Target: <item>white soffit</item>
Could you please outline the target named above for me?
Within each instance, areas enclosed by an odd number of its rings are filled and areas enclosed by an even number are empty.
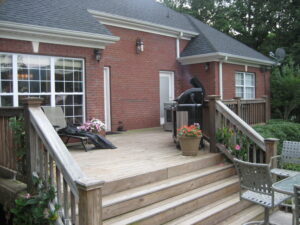
[[[193,37],[197,36],[199,34],[198,33],[190,31],[178,29],[173,27],[166,26],[140,20],[121,16],[103,12],[101,12],[94,10],[88,9],[88,12],[92,14],[101,24],[114,26],[128,29],[141,31],[151,33],[157,34],[165,36],[174,37],[176,38],[179,37],[182,39],[189,40]]]
[[[63,45],[75,46],[93,48],[97,48],[104,49],[106,45],[114,43],[120,40],[120,38],[115,36],[97,34],[85,32],[75,31],[48,27],[17,23],[4,21],[0,21],[0,38],[5,38],[10,39],[30,41],[47,43]]]
[[[178,61],[183,65],[202,63],[214,61],[220,61],[228,63],[239,64],[258,65],[260,65],[271,66],[275,64],[275,62],[266,60],[262,60],[254,58],[247,57],[230,54],[219,52],[214,52],[216,53],[212,53],[197,55],[177,58]]]

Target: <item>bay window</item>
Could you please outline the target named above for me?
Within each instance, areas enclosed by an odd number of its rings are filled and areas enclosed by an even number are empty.
[[[22,105],[22,99],[29,97],[42,97],[44,100],[43,105],[56,106],[61,106],[69,123],[82,123],[84,119],[84,64],[83,59],[45,56],[18,54],[0,53],[0,106],[18,106]]]
[[[254,73],[242,72],[236,72],[235,77],[235,93],[236,97],[240,97],[244,99],[254,99],[255,97],[255,75]]]

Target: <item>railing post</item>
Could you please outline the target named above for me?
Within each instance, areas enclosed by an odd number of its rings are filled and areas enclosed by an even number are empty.
[[[96,181],[85,179],[81,179],[77,181],[76,181],[79,193],[79,203],[78,207],[79,211],[79,224],[82,225],[102,225],[102,188],[105,182],[101,181]]]
[[[237,102],[237,114],[240,118],[241,116],[241,97],[234,97],[234,98]]]
[[[275,156],[276,154],[277,156],[277,147],[279,139],[273,138],[268,138],[264,140],[266,148],[266,154],[265,159],[267,164],[270,163],[271,157]]]
[[[40,107],[44,99],[40,98],[27,98],[25,99],[24,100],[24,120],[25,124],[26,142],[27,150],[26,154],[27,174],[27,188],[28,192],[32,191],[34,186],[32,180],[32,175],[34,171],[35,173],[36,157],[36,143],[37,142],[33,141],[36,135],[31,126],[30,119],[29,108],[32,107]]]
[[[266,123],[269,119],[270,121],[270,113],[271,115],[270,107],[270,103],[269,98],[267,95],[263,96],[264,100],[265,98],[265,121]]]
[[[210,117],[209,122],[209,130],[210,148],[210,152],[215,153],[213,152],[217,152],[216,145],[216,108],[216,101],[219,100],[220,100],[220,96],[214,95],[210,95],[208,96],[209,104],[209,113]]]

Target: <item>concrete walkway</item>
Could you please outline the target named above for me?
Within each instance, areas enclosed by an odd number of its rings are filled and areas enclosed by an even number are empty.
[[[287,213],[282,211],[278,211],[274,213],[273,213],[270,218],[271,222],[276,223],[278,225],[292,225],[292,215],[291,213]]]

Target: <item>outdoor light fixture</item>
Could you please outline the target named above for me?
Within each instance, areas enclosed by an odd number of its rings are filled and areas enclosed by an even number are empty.
[[[138,54],[144,51],[144,43],[141,38],[137,38],[136,43],[136,53]]]
[[[94,49],[94,52],[95,58],[97,61],[98,62],[99,62],[102,56],[102,50],[98,49]]]
[[[209,69],[209,65],[211,65],[207,62],[206,64],[205,62],[205,68],[204,66],[206,73]]]

